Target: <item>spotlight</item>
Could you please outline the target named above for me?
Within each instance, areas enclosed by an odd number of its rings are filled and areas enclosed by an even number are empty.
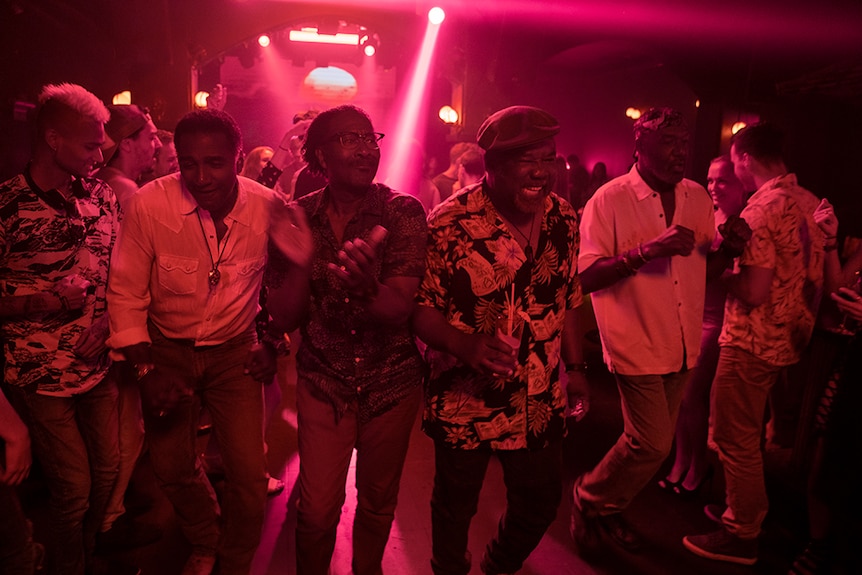
[[[731,133],[734,134],[738,133],[739,131],[743,129],[747,126],[746,122],[742,121],[737,121],[732,125],[731,129]]]
[[[699,99],[698,98],[695,102],[695,107],[698,108],[700,107],[701,103]]]
[[[359,44],[366,56],[371,57],[375,55],[379,46],[379,37],[375,34],[365,34],[359,39]]]
[[[642,112],[638,109],[633,107],[628,107],[625,112],[625,116],[633,120],[637,120],[641,116]]]
[[[258,43],[261,47],[265,48],[270,46],[271,44],[271,39],[269,35],[265,34],[258,36]]]
[[[207,107],[207,101],[210,95],[209,92],[203,91],[198,91],[194,96],[194,105],[198,108],[203,109]]]
[[[118,93],[113,96],[112,100],[112,104],[117,105],[127,105],[131,104],[131,93],[129,90],[125,90]]]
[[[443,9],[439,7],[434,7],[429,10],[428,14],[428,18],[431,23],[435,25],[441,24],[445,18],[445,13]]]
[[[446,105],[441,107],[438,113],[439,118],[445,123],[450,125],[457,124],[459,119],[459,115],[457,111],[450,106]]]

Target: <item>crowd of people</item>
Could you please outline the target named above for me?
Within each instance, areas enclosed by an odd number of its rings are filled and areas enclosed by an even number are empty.
[[[137,573],[136,567],[114,565],[99,552],[114,545],[152,541],[127,517],[133,471],[145,448],[155,477],[192,549],[181,575],[247,575],[260,542],[267,494],[275,489],[266,469],[266,388],[275,385],[279,356],[295,353],[299,473],[297,490],[296,567],[299,575],[325,575],[330,569],[352,453],[356,451],[356,511],[353,526],[352,573],[379,575],[394,516],[412,426],[419,412],[434,447],[430,570],[437,575],[467,575],[472,565],[467,538],[491,457],[500,461],[507,495],[504,513],[478,564],[485,575],[516,573],[539,543],[564,502],[563,445],[568,419],[581,420],[591,409],[580,305],[591,302],[606,364],[618,388],[624,427],[614,446],[573,485],[570,518],[572,541],[583,558],[613,550],[638,553],[642,539],[624,518],[628,507],[674,452],[673,464],[658,485],[676,496],[691,496],[714,473],[724,473],[726,499],[704,510],[717,523],[715,532],[685,536],[681,545],[703,558],[754,565],[761,527],[768,510],[760,443],[769,393],[783,369],[802,361],[813,335],[833,352],[811,376],[823,379],[809,497],[812,541],[790,570],[798,575],[825,573],[840,539],[837,518],[861,500],[852,492],[859,474],[841,466],[848,451],[858,450],[858,361],[862,247],[839,258],[838,219],[831,205],[800,186],[783,161],[781,132],[769,123],[751,125],[734,136],[729,153],[711,162],[705,187],[685,177],[690,131],[681,112],[653,107],[634,123],[635,162],[627,173],[609,180],[601,162],[590,175],[576,156],[558,153],[559,121],[541,108],[511,105],[487,117],[473,141],[453,145],[448,168],[433,179],[433,202],[376,182],[382,138],[367,113],[351,104],[297,115],[279,145],[244,151],[240,126],[219,105],[187,113],[170,132],[158,129],[145,109],[135,105],[106,105],[80,85],[46,85],[40,95],[32,157],[21,174],[0,185],[0,332],[4,349],[3,392],[0,396],[0,571],[12,574],[46,573],[79,575]],[[49,490],[50,537],[37,542],[15,493],[37,459]],[[225,480],[217,494],[196,446],[204,409]],[[721,471],[708,464],[707,448],[716,451]],[[825,309],[844,318],[830,324]]]

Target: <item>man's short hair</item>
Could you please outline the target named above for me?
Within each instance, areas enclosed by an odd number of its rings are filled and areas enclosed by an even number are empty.
[[[766,122],[761,122],[746,127],[732,136],[731,143],[739,154],[746,153],[762,162],[770,163],[783,161],[784,134],[776,125]]]
[[[226,136],[231,147],[238,156],[242,151],[242,137],[240,129],[234,118],[225,112],[213,109],[203,109],[190,112],[183,116],[177,124],[174,133],[174,141],[178,143],[184,135],[202,133],[220,133]]]
[[[307,165],[309,171],[315,174],[325,175],[326,171],[317,158],[316,151],[326,143],[325,139],[329,133],[331,124],[336,117],[349,112],[358,114],[366,118],[370,123],[371,120],[367,113],[363,110],[353,105],[348,104],[335,107],[324,111],[318,114],[312,121],[308,128],[302,150],[302,156]]]
[[[118,153],[121,141],[130,138],[136,138],[151,120],[148,110],[133,104],[125,104],[109,106],[110,118],[105,127],[107,139],[102,148],[105,164],[109,165]]]
[[[110,112],[101,100],[80,85],[67,83],[49,84],[44,86],[38,98],[39,108],[36,118],[37,135],[44,135],[47,129],[61,126],[79,117],[90,118],[104,124],[110,119]]]
[[[470,150],[463,154],[458,160],[458,163],[463,166],[466,173],[472,176],[480,177],[484,175],[485,169],[485,163],[483,155],[480,151]]]
[[[157,133],[156,134],[162,144],[163,145],[167,145],[173,142],[174,138],[174,133],[168,130],[161,129],[157,129]]]
[[[476,146],[476,144],[469,142],[458,142],[453,145],[450,149],[449,158],[451,164],[456,164],[463,154],[470,150],[472,146]]]

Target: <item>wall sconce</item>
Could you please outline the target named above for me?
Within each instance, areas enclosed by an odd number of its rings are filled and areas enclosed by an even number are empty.
[[[119,92],[112,97],[112,104],[117,105],[127,105],[131,104],[131,91],[127,90]]]
[[[451,125],[457,124],[460,117],[458,112],[452,107],[448,105],[444,105],[446,106],[441,107],[438,113],[438,117],[445,123]]]

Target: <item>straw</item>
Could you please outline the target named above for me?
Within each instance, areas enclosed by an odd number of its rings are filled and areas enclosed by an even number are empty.
[[[508,335],[511,337],[513,333],[514,325],[515,291],[515,286],[514,281],[512,285],[511,299],[509,307],[508,320]]]

